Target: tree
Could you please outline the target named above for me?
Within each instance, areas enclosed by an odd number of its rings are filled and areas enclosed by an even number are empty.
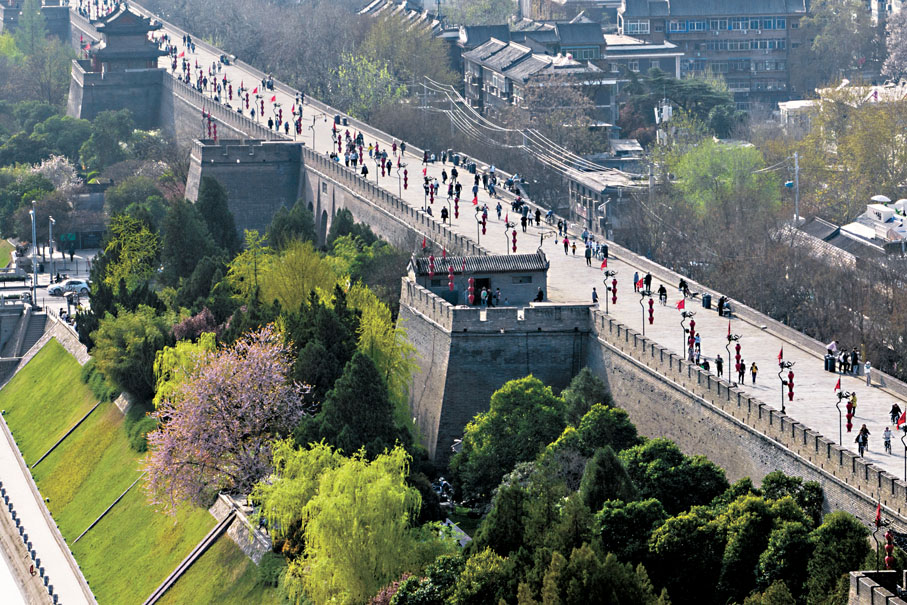
[[[450,602],[465,605],[485,605],[498,602],[505,594],[508,574],[505,565],[505,559],[488,548],[469,557],[454,587]]]
[[[216,352],[201,352],[196,358],[198,362],[181,383],[162,401],[152,415],[161,422],[161,427],[148,435],[150,454],[144,465],[149,476],[147,491],[153,503],[172,511],[178,503],[189,501],[204,506],[221,489],[244,495],[270,471],[271,441],[276,437],[287,434],[307,412],[303,402],[304,387],[289,380],[290,361],[288,348],[278,333],[270,326],[244,337],[229,347]]]
[[[209,177],[203,177],[199,187],[198,198],[195,205],[199,213],[204,220],[210,234],[216,246],[226,251],[231,258],[240,250],[240,242],[233,215],[228,206],[228,195],[226,190],[216,179]]]
[[[100,170],[127,157],[125,144],[130,138],[134,129],[134,124],[130,110],[124,109],[117,111],[104,111],[96,116],[92,124],[92,131],[90,137],[80,148],[80,156],[82,163],[92,170]]]
[[[427,76],[438,83],[454,85],[457,81],[457,76],[450,67],[449,49],[444,41],[435,35],[430,28],[417,26],[395,15],[373,19],[368,31],[359,48],[360,54],[385,62],[398,81],[405,82],[420,82]]]
[[[56,222],[55,231],[59,233],[66,233],[69,229],[72,206],[67,195],[56,191],[38,198],[35,205],[36,213],[36,223],[39,242],[47,242],[46,237],[41,236],[41,226],[49,225],[49,217],[53,217]],[[31,241],[31,221],[30,210],[30,204],[20,206],[13,216],[14,234],[21,241]]]
[[[341,237],[350,235],[360,240],[361,245],[365,246],[369,246],[378,240],[377,236],[373,233],[369,225],[362,223],[357,223],[349,210],[344,208],[338,211],[333,220],[327,236],[327,243],[329,247],[333,247],[334,243]]]
[[[870,12],[861,0],[816,0],[811,2],[809,14],[800,21],[802,34],[807,42],[791,52],[791,77],[793,88],[801,94],[811,95],[816,88],[828,85],[843,78],[859,81],[864,70],[871,71],[878,58],[881,32],[872,25]]]
[[[63,103],[69,88],[71,61],[75,57],[73,52],[56,39],[48,39],[37,47],[34,53],[26,56],[25,63],[25,68],[29,77],[26,81],[34,96],[43,101],[58,106]]]
[[[95,345],[91,352],[98,368],[110,382],[120,390],[127,392],[142,401],[150,401],[153,395],[156,383],[154,372],[154,362],[158,351],[171,344],[172,340],[170,333],[173,317],[160,315],[152,308],[142,305],[135,311],[122,311],[115,317],[109,313],[100,320],[99,327],[91,336]]]
[[[811,533],[810,540],[815,548],[807,566],[807,603],[812,604],[826,603],[826,597],[832,593],[840,582],[846,583],[846,573],[859,568],[869,551],[868,534],[867,528],[851,515],[842,511],[837,511],[827,514],[822,524]]]
[[[636,489],[619,458],[609,446],[596,450],[593,456],[586,465],[580,485],[579,492],[583,502],[591,511],[599,511],[607,500],[633,501],[636,497]]]
[[[17,47],[25,56],[35,55],[46,43],[47,32],[45,19],[41,11],[41,0],[24,0],[20,16],[13,35]]]
[[[554,440],[564,428],[563,417],[563,400],[555,396],[549,388],[532,375],[524,378],[507,382],[492,395],[488,412],[480,413],[465,428],[461,451],[454,456],[451,462],[451,469],[457,483],[466,497],[487,501],[503,475],[511,470],[517,463],[533,460],[547,444]]]
[[[524,543],[526,504],[529,497],[528,491],[519,485],[502,485],[496,490],[490,510],[479,526],[473,540],[467,547],[469,552],[478,552],[488,547],[498,554],[505,557],[518,550]]]
[[[278,209],[274,216],[268,229],[267,236],[270,245],[277,250],[283,250],[292,241],[296,240],[314,242],[316,238],[313,213],[306,208],[304,199],[300,198],[289,211],[283,205]]]
[[[770,588],[781,582],[790,593],[799,597],[803,595],[808,577],[807,564],[813,553],[814,545],[810,540],[810,528],[804,524],[795,520],[782,523],[771,531],[766,548],[759,557],[759,563],[757,573],[757,586]]]
[[[663,504],[668,512],[676,514],[698,504],[707,504],[729,487],[723,470],[702,456],[689,457],[682,454],[676,444],[666,439],[657,438],[622,451],[619,455],[643,498],[655,497]]]
[[[372,458],[389,448],[403,436],[394,424],[393,409],[387,397],[386,388],[374,365],[368,357],[357,352],[348,363],[325,399],[320,414],[305,421],[306,428],[301,432],[306,436],[305,442],[315,442],[322,440],[349,455],[361,449],[367,457]]]
[[[587,456],[591,455],[594,450],[604,447],[609,447],[618,452],[639,443],[640,439],[637,434],[635,426],[631,422],[627,413],[622,409],[597,403],[579,420],[578,433]]]
[[[888,17],[886,25],[886,39],[887,55],[882,68],[882,73],[895,80],[899,80],[907,74],[907,13],[902,10]]]
[[[118,215],[111,219],[108,229],[108,240],[104,250],[104,260],[102,278],[105,283],[112,288],[117,288],[122,280],[129,290],[133,290],[141,284],[146,283],[155,275],[161,246],[159,237],[142,222],[128,215]]]
[[[656,575],[656,583],[669,587],[672,602],[681,604],[711,602],[720,571],[725,541],[719,527],[712,522],[713,514],[705,507],[696,507],[669,519],[653,532],[650,542],[653,562],[650,568]]]
[[[126,179],[107,189],[104,195],[104,201],[107,212],[111,215],[122,213],[129,206],[135,204],[144,204],[150,198],[154,196],[161,196],[161,192],[153,180],[146,176],[137,175]]]
[[[495,25],[509,22],[516,9],[515,3],[511,0],[454,0],[445,4],[446,19],[451,23],[461,25]]]
[[[798,602],[783,581],[776,581],[769,586],[763,593],[755,593],[747,597],[744,601],[743,605],[797,605]]]
[[[284,583],[291,598],[300,603],[304,595],[316,603],[331,602],[349,604],[364,602],[386,584],[405,572],[421,571],[424,565],[454,548],[450,540],[438,537],[436,530],[422,530],[411,525],[420,505],[419,492],[405,483],[410,458],[403,448],[396,447],[369,462],[361,452],[349,457],[339,456],[323,444],[308,450],[300,450],[276,462],[276,475],[270,486],[259,484],[255,497],[264,496],[265,502],[274,502],[276,493],[282,493],[285,503],[292,503],[292,510],[300,511],[305,535],[305,555],[290,562]]]
[[[401,583],[392,601],[393,605],[444,605],[448,602],[458,578],[462,572],[465,564],[465,559],[458,553],[447,555],[442,555],[426,568],[425,577],[421,578],[412,576]]]
[[[571,381],[567,388],[562,391],[561,396],[565,402],[565,420],[568,425],[576,426],[594,404],[601,403],[609,406],[613,405],[613,400],[604,382],[585,366]]]
[[[204,220],[196,206],[185,200],[178,200],[172,203],[163,221],[163,236],[161,254],[161,263],[163,267],[162,280],[169,285],[178,286],[182,279],[190,277],[200,259],[209,256],[215,256],[222,252],[212,238]]]
[[[649,560],[650,552],[649,541],[654,531],[666,521],[668,516],[660,502],[653,498],[635,501],[608,500],[595,515],[595,532],[601,541],[602,551],[614,553],[621,561],[632,562],[644,562]]]
[[[777,500],[789,495],[799,505],[816,527],[820,524],[824,499],[824,493],[819,483],[815,481],[805,481],[799,477],[792,477],[784,475],[781,471],[773,471],[763,478],[760,492],[766,499]]]
[[[336,97],[352,116],[366,120],[374,108],[402,99],[406,93],[406,86],[398,83],[385,62],[360,54],[347,53],[343,55],[341,63],[337,68],[337,88]]]
[[[215,335],[209,332],[201,335],[197,342],[189,340],[178,340],[174,346],[166,346],[156,353],[153,369],[156,380],[156,385],[153,403],[156,408],[175,394],[179,385],[186,381],[197,364],[202,360],[204,354],[216,351]]]
[[[74,163],[79,160],[79,150],[82,144],[90,137],[91,123],[87,120],[79,119],[68,116],[55,115],[36,125],[30,138],[34,139],[49,147],[53,153],[61,154]],[[105,201],[107,196],[110,190],[105,193]]]

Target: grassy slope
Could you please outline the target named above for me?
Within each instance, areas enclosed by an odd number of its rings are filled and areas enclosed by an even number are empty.
[[[15,248],[7,239],[2,239],[0,242],[0,267],[6,267],[9,265],[11,258],[11,253]]]
[[[100,604],[140,603],[154,590],[215,524],[214,518],[204,509],[186,508],[173,517],[155,511],[147,502],[140,483],[127,494],[96,527],[71,548]]]
[[[96,400],[89,389],[80,380],[81,365],[55,340],[51,340],[0,392],[0,408],[6,411],[5,418],[27,463],[32,464],[42,455],[95,404]]]
[[[113,403],[104,403],[56,449],[32,471],[42,493],[49,500],[48,505],[66,539],[71,542],[83,531],[139,476],[137,454],[130,449],[123,427],[123,416]],[[73,464],[73,460],[86,463]]]
[[[279,602],[276,589],[263,587],[257,583],[254,564],[228,536],[224,535],[215,542],[210,549],[203,554],[163,597],[159,602],[163,605],[180,605],[218,603],[233,603],[247,605],[252,605]]]
[[[100,603],[131,603],[143,601],[216,523],[214,518],[204,509],[187,509],[175,517],[156,512],[147,504],[141,482],[88,534],[73,546],[72,541],[139,476],[139,455],[130,449],[123,425],[124,418],[112,403],[104,403],[32,472],[49,507]],[[80,365],[53,339],[0,392],[0,405],[28,463],[34,462],[94,405],[95,401],[89,389],[80,380]]]

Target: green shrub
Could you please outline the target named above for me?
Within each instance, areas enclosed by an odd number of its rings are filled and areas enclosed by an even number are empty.
[[[141,453],[147,451],[147,434],[156,429],[158,425],[158,421],[154,418],[150,416],[146,416],[127,427],[127,432],[129,439],[130,447],[134,450]]]
[[[99,401],[104,402],[112,401],[118,397],[119,393],[117,390],[98,370],[93,359],[83,366],[81,372],[81,379],[83,383],[87,384],[94,395]]]
[[[271,552],[267,552],[262,557],[259,564],[256,569],[257,581],[264,586],[277,587],[287,565],[286,559],[281,555]]]

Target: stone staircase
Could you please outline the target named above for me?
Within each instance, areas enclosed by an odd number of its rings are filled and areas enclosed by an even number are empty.
[[[33,346],[34,346],[44,333],[47,323],[47,317],[46,313],[33,313],[29,318],[20,347],[18,352],[18,356],[22,356]]]

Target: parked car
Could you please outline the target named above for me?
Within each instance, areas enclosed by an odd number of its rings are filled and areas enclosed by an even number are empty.
[[[90,287],[87,281],[78,279],[69,279],[59,284],[53,284],[47,288],[47,294],[51,296],[62,296],[67,292],[75,292],[81,295],[86,295],[90,293]]]

